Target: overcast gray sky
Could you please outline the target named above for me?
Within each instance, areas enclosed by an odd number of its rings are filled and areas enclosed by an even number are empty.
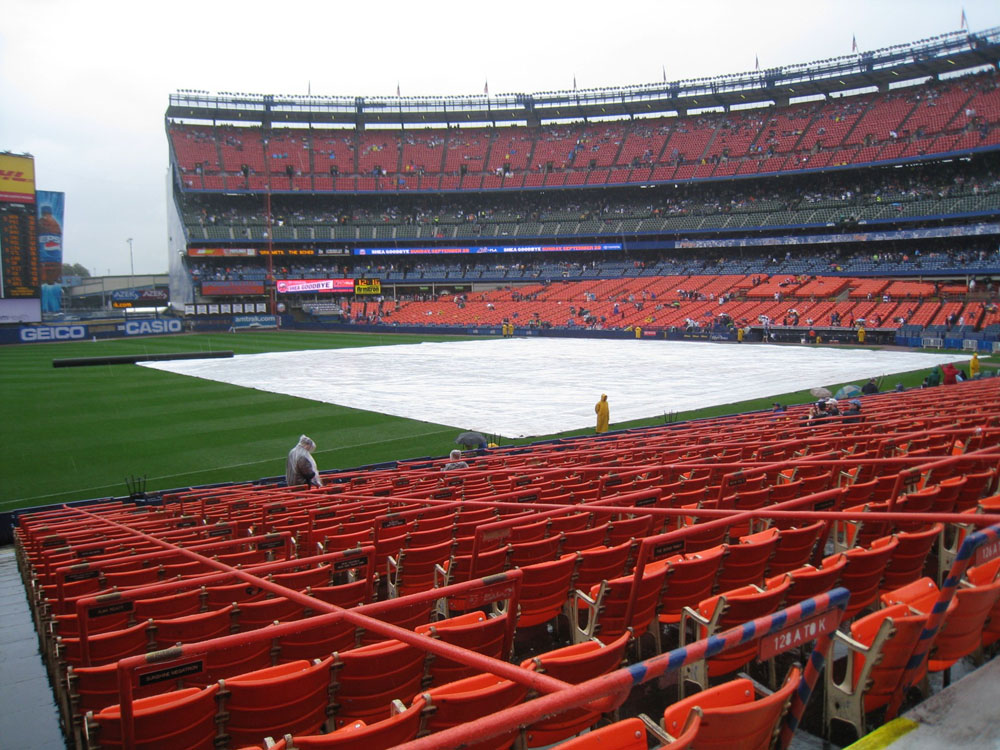
[[[168,149],[163,120],[169,94],[182,88],[284,94],[357,95],[394,95],[398,84],[403,95],[481,94],[487,79],[491,94],[571,89],[575,77],[579,88],[645,83],[676,79],[750,71],[759,57],[761,67],[807,62],[850,53],[853,36],[861,52],[959,30],[963,8],[972,32],[1000,26],[1000,4],[993,0],[742,0],[579,2],[502,1],[346,3],[333,0],[174,0],[168,4],[117,0],[6,0],[0,40],[0,150],[34,154],[37,188],[67,192],[63,260],[81,264],[98,275],[130,273],[127,238],[133,237],[135,273],[164,273],[167,267],[166,184]]]

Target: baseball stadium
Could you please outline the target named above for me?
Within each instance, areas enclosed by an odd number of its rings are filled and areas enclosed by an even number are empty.
[[[61,265],[62,195],[34,189],[34,156],[0,154],[3,273],[0,321],[3,442],[0,530],[5,632],[3,703],[18,720],[2,745],[80,750],[419,749],[880,748],[991,747],[1000,742],[1000,480],[1000,28],[954,32],[842,57],[695,79],[562,91],[464,96],[300,96],[176,90],[165,109],[169,273],[157,276],[77,277]]]

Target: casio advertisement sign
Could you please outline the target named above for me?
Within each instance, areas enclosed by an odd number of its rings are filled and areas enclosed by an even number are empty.
[[[129,336],[172,333],[179,333],[183,330],[181,321],[173,319],[169,320],[153,319],[155,320],[145,320],[127,321],[125,324],[125,334]]]

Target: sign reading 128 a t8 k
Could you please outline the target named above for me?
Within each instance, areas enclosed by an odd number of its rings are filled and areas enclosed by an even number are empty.
[[[377,279],[355,279],[355,294],[362,295],[362,294],[373,295],[377,295],[381,294],[381,282]]]

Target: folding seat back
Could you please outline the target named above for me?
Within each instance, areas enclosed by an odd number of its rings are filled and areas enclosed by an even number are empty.
[[[115,571],[109,570],[103,572],[105,587],[121,589],[137,586],[156,584],[160,579],[160,569],[154,566],[146,568],[123,569]]]
[[[627,570],[626,566],[632,552],[633,542],[627,541],[613,547],[603,546],[596,546],[577,552],[577,565],[575,569],[572,584],[574,588],[584,591],[588,591],[594,586],[599,585],[602,581],[621,577],[626,574]]]
[[[679,623],[685,606],[695,606],[699,602],[712,594],[725,549],[722,544],[702,551],[689,553],[668,558],[661,562],[669,568],[661,596],[658,618],[660,623],[671,625]]]
[[[149,621],[144,621],[132,626],[119,630],[96,634],[87,638],[87,649],[88,655],[85,660],[80,637],[59,637],[56,642],[60,659],[73,666],[97,666],[117,661],[128,656],[145,653],[150,648]]]
[[[667,572],[667,567],[650,565],[639,575],[635,574],[605,581],[591,588],[588,596],[578,590],[574,591],[569,612],[583,611],[585,621],[582,627],[576,618],[571,621],[574,643],[595,637],[605,644],[611,643],[630,627],[634,637],[638,638],[650,631],[659,647],[659,626],[655,626],[650,630],[650,625],[655,618],[663,585]]]
[[[261,601],[265,598],[266,592],[255,585],[247,582],[242,581],[234,584],[211,585],[206,588],[205,599],[205,605],[207,609],[217,609],[233,603],[241,604],[245,602]]]
[[[622,665],[631,635],[627,631],[606,646],[596,641],[588,641],[553,650],[525,660],[520,664],[524,668],[542,673],[571,684],[577,684],[615,670]],[[579,708],[569,710],[554,717],[533,724],[525,730],[525,743],[528,748],[549,745],[578,733],[593,725],[601,716],[600,712]]]
[[[562,611],[569,598],[573,576],[577,563],[577,555],[568,554],[557,560],[521,567],[522,578],[518,604],[517,627],[522,628],[536,626],[550,621]]]
[[[793,481],[772,485],[768,501],[772,504],[780,503],[800,497],[810,493],[806,491],[803,480],[799,479]]]
[[[371,582],[365,578],[359,580],[332,586],[313,587],[307,588],[305,593],[327,603],[344,608],[351,608],[371,601],[373,594]]]
[[[162,618],[153,620],[150,628],[156,648],[161,649],[184,643],[192,643],[230,634],[234,621],[233,617],[234,607],[231,605],[227,607],[202,613],[187,615],[177,618]]]
[[[357,629],[353,624],[342,621],[334,624],[326,623],[310,626],[304,623],[303,628],[293,633],[282,636],[278,639],[279,654],[278,658],[281,663],[299,660],[309,660],[321,658],[335,651],[347,650],[355,646],[357,638]]]
[[[407,709],[401,702],[394,702],[394,706],[397,710],[386,718],[370,723],[359,720],[348,724],[328,734],[320,735],[301,735],[293,737],[288,736],[271,746],[270,750],[285,750],[290,747],[299,750],[356,750],[360,748],[367,750],[388,750],[415,738],[419,730],[425,704],[424,699],[417,697]]]
[[[394,700],[408,700],[420,690],[424,672],[425,653],[419,649],[392,639],[333,654],[332,672],[334,720],[338,728],[359,720],[372,724],[388,717],[390,704]]]
[[[337,531],[340,533],[323,533],[320,540],[326,552],[337,552],[371,544],[373,533],[370,521],[365,523],[366,529],[360,530],[349,533],[343,532],[342,528]]]
[[[390,600],[393,605],[377,614],[376,619],[405,629],[412,630],[419,626],[427,624],[431,618],[434,602],[430,600],[413,602],[407,597]],[[369,644],[384,640],[384,636],[362,627],[360,634],[360,643]]]
[[[79,737],[82,730],[84,717],[89,712],[96,713],[120,701],[117,672],[117,663],[110,663],[96,667],[69,667],[66,676],[66,689],[70,724],[75,738]],[[168,680],[144,686],[133,686],[133,699],[145,697],[174,690],[176,685]]]
[[[449,559],[452,544],[449,540],[425,547],[406,547],[399,551],[398,556],[389,556],[387,563],[387,581],[389,598],[393,598],[427,590],[433,587],[436,567],[442,565]]]
[[[666,504],[662,507],[674,507],[699,506],[704,502],[710,499],[711,495],[703,486],[699,488],[678,490],[667,493],[665,491],[661,499]]]
[[[159,750],[164,747],[173,750],[211,750],[215,745],[218,684],[204,689],[190,688],[138,699],[133,702],[134,747],[138,750]],[[86,730],[89,744],[103,748],[123,748],[121,712],[118,704],[87,716]]]
[[[303,570],[281,573],[269,574],[268,579],[274,583],[298,591],[302,590],[307,587],[325,586],[331,584],[332,568],[329,564],[325,564]]]
[[[836,553],[823,559],[818,567],[811,565],[806,565],[783,574],[789,577],[789,586],[783,606],[787,607],[832,589],[838,585],[842,573],[847,563],[847,557],[842,553]],[[768,579],[768,587],[777,582],[778,576]]]
[[[565,533],[581,531],[589,528],[591,520],[591,514],[588,512],[580,512],[550,518],[549,531],[550,535],[561,532]]]
[[[525,697],[527,690],[526,686],[488,674],[476,674],[467,678],[439,686],[421,694],[427,705],[421,732],[434,732],[467,723],[520,703]],[[494,738],[465,746],[473,750],[498,750],[511,747],[518,731],[516,727],[506,733]]]
[[[651,532],[654,520],[652,516],[646,515],[640,515],[627,518],[616,518],[609,523],[607,542],[608,546],[615,546],[632,539],[642,539]]]
[[[890,473],[877,476],[875,479],[875,486],[872,498],[874,502],[883,502],[888,500],[892,496],[898,477],[897,473]]]
[[[200,589],[187,590],[165,596],[135,600],[133,606],[133,615],[136,621],[154,618],[175,618],[197,613],[201,608],[202,593]]]
[[[186,561],[162,565],[162,578],[167,580],[179,577],[185,578],[190,577],[194,577],[212,572],[217,572],[214,568],[210,568],[204,563],[200,561]]]
[[[771,486],[764,486],[757,489],[746,489],[741,485],[739,491],[733,495],[733,509],[740,511],[758,510],[768,504],[771,490]],[[739,537],[749,533],[750,520],[736,522],[730,526],[730,537]]]
[[[427,527],[421,526],[416,530],[411,532],[406,536],[404,549],[428,547],[444,543],[452,545],[454,541],[453,525],[449,520],[449,525],[444,525],[436,527]]]
[[[975,586],[979,587],[991,585],[1000,574],[1000,557],[979,566],[969,568],[966,573],[967,580]],[[985,649],[1000,640],[1000,599],[988,613],[987,621],[982,634],[982,644]]]
[[[468,554],[462,555],[453,554],[451,558],[442,565],[435,566],[433,587],[438,588],[470,580],[474,577],[481,578],[500,573],[506,569],[509,555],[509,545],[481,552],[477,555]],[[450,611],[462,611],[468,609],[463,596],[457,596],[439,600],[438,610],[444,618],[449,616]]]
[[[274,597],[272,598],[238,604],[236,608],[236,619],[239,632],[244,632],[261,628],[276,622],[286,622],[303,618],[304,606],[283,597]]]
[[[255,670],[264,668],[272,665],[272,643],[269,639],[263,641],[246,643],[221,649],[208,649],[201,658],[204,667],[201,672],[184,676],[182,682],[185,687],[193,686],[204,687],[220,680]]]
[[[261,743],[265,737],[299,733],[308,734],[316,732],[326,723],[333,657],[312,663],[304,660],[291,662],[243,674],[222,681],[220,693],[225,720],[220,732],[228,737],[229,745],[235,747]]]
[[[522,567],[548,561],[554,560],[559,552],[562,540],[558,537],[550,537],[532,541],[512,543],[508,563],[509,567]]]
[[[937,523],[927,526],[921,530],[898,532],[895,536],[897,544],[885,567],[882,581],[880,585],[880,591],[892,590],[921,578],[927,557],[943,530],[943,524]]]
[[[957,500],[964,486],[968,481],[965,475],[960,475],[941,480],[937,485],[939,491],[934,500],[931,511],[937,513],[947,513],[954,512]]]
[[[849,638],[837,630],[834,635],[835,642],[847,645],[847,657],[843,678],[837,683],[833,661],[825,668],[826,698],[824,720],[828,736],[833,719],[851,724],[860,737],[866,733],[866,714],[888,704],[900,683],[911,655],[927,622],[927,613],[914,613],[907,605],[900,604],[876,611],[859,619],[851,625]]]
[[[856,481],[845,488],[842,500],[846,506],[863,505],[873,500],[875,491],[878,484],[878,480],[873,478],[867,481]]]
[[[989,615],[1000,597],[1000,580],[994,580],[979,586],[972,584],[967,579],[956,590],[930,651],[927,667],[931,673],[948,669],[959,660],[975,652],[982,644],[984,626]],[[913,583],[884,594],[882,598],[884,603],[905,603],[921,612],[930,613],[936,602],[939,591],[930,578],[923,578]]]
[[[955,512],[962,512],[968,509],[976,507],[979,499],[991,492],[996,475],[995,470],[990,469],[982,471],[965,474],[966,481],[956,499]]]
[[[772,576],[787,572],[805,565],[812,559],[813,552],[820,539],[825,537],[827,525],[825,521],[818,521],[812,524],[798,527],[790,526],[780,528],[778,541],[768,560],[767,575]]]
[[[559,750],[645,750],[654,739],[654,745],[672,750],[688,750],[692,747],[700,727],[701,709],[696,706],[690,714],[687,727],[676,737],[670,736],[643,714],[636,717],[627,718],[581,735],[555,746]]]
[[[695,518],[689,517],[684,519],[682,526],[698,526],[703,527],[684,538],[684,549],[685,553],[697,552],[709,549],[724,543],[728,536],[730,526],[725,524],[706,528],[707,524],[698,522]]]
[[[596,526],[562,533],[562,544],[560,548],[561,553],[581,551],[605,545],[609,523],[603,523]]]
[[[785,576],[770,580],[766,588],[751,585],[718,594],[699,603],[697,609],[685,608],[681,624],[681,644],[711,636],[776,611],[782,603],[791,581]],[[707,670],[702,661],[682,668],[683,677],[706,687],[708,677],[733,673],[753,659],[756,653],[757,643],[752,640],[745,644],[729,649],[707,661]],[[695,631],[691,632],[691,625],[695,625]]]
[[[480,654],[503,660],[507,659],[511,649],[513,632],[509,632],[508,618],[504,616],[490,617],[481,612],[471,611],[451,618],[415,628],[415,632],[442,640],[456,646],[474,651]],[[428,673],[432,685],[440,685],[467,677],[477,672],[476,668],[440,656],[430,655]]]
[[[267,551],[259,549],[248,550],[226,554],[220,554],[213,557],[217,560],[231,566],[248,565],[263,563],[267,561]]]
[[[546,538],[548,532],[549,520],[546,518],[538,520],[530,520],[511,527],[509,540],[515,544],[525,542],[534,542]]]
[[[721,592],[751,584],[762,584],[769,559],[779,540],[779,531],[772,528],[740,539],[740,543],[726,545],[721,567],[716,582],[716,589]]]
[[[851,619],[856,614],[873,603],[878,595],[878,591],[885,567],[898,542],[892,536],[874,541],[870,548],[855,547],[844,552],[847,559],[846,565],[841,574],[839,585],[848,589],[851,593],[845,613],[845,619]]]
[[[130,625],[130,613],[126,612],[110,613],[99,616],[88,616],[87,623],[88,633],[92,635],[123,629]],[[53,635],[75,637],[79,635],[80,625],[77,615],[74,611],[72,614],[64,614],[52,615],[49,620],[49,627]],[[149,618],[136,618],[144,620]]]
[[[752,680],[741,678],[702,691],[667,707],[663,716],[663,725],[667,732],[675,736],[681,732],[694,708],[699,706],[703,714],[692,746],[709,750],[768,750],[780,730],[781,722],[789,707],[793,693],[798,689],[801,681],[801,672],[797,666],[790,670],[781,688],[768,695],[757,697]]]
[[[407,535],[412,529],[412,522],[406,522],[396,526],[381,526],[376,532],[374,542],[375,549],[373,563],[376,571],[385,570],[389,556],[396,557],[405,544]]]

